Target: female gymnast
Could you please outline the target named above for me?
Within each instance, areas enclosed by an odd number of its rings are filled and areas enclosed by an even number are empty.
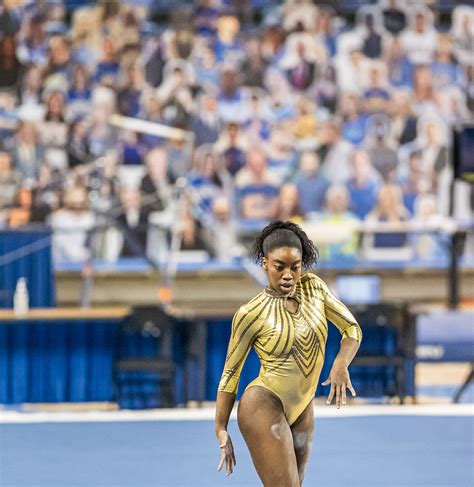
[[[248,303],[240,307],[234,317],[226,361],[217,396],[215,430],[220,449],[219,472],[225,462],[227,475],[231,474],[236,463],[232,442],[227,430],[228,422],[235,399],[241,370],[251,347],[255,349],[260,359],[261,367],[258,378],[248,385],[239,403],[238,412],[238,425],[248,447],[257,472],[265,487],[301,487],[311,449],[314,425],[313,400],[323,363],[328,330],[327,318],[336,325],[342,336],[340,348],[328,378],[322,385],[331,385],[326,404],[331,404],[335,395],[337,408],[346,403],[346,388],[355,396],[355,391],[351,384],[348,368],[358,349],[362,336],[361,329],[351,313],[331,292],[323,281],[315,275],[301,272],[315,265],[318,255],[317,249],[302,229],[294,223],[277,220],[265,227],[256,239],[254,246],[254,257],[262,266],[268,277],[268,286]]]

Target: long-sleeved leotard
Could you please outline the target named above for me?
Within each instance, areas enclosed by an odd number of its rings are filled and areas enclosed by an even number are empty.
[[[343,340],[348,337],[354,338],[360,343],[362,336],[361,329],[351,313],[331,292],[323,281],[315,275],[307,273],[302,276],[290,297],[298,301],[298,310],[293,313],[286,308],[286,297],[275,295],[266,288],[246,304],[240,307],[233,319],[231,336],[224,369],[219,386],[220,391],[236,393],[243,365],[252,345],[260,358],[261,366],[259,376],[247,388],[258,385],[267,388],[277,395],[283,404],[285,415],[290,425],[300,416],[314,396],[324,361],[325,346],[328,333],[327,319],[334,323],[341,333]]]

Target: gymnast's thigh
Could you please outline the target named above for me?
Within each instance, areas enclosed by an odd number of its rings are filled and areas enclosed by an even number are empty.
[[[304,411],[290,427],[293,439],[294,446],[300,483],[302,484],[304,477],[306,468],[310,455],[313,441],[314,421],[314,415],[313,402],[311,401]]]
[[[264,487],[299,487],[300,484],[291,429],[285,416],[281,402],[272,392],[262,386],[252,386],[246,390],[239,403],[238,414],[238,421],[239,427],[249,449],[255,467]]]

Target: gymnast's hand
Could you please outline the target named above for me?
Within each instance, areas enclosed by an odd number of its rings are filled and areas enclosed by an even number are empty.
[[[322,385],[326,385],[331,384],[331,388],[328,397],[327,402],[328,406],[332,401],[336,394],[336,403],[338,410],[341,405],[346,405],[346,388],[350,390],[353,396],[357,395],[351,383],[347,365],[342,361],[336,358],[328,378]]]
[[[236,464],[233,446],[230,436],[226,430],[221,430],[218,434],[218,439],[220,451],[220,459],[218,467],[218,471],[221,471],[224,461],[226,464],[226,472],[228,476],[233,472],[233,468]]]

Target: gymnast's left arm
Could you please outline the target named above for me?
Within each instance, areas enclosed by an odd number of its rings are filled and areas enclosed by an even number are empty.
[[[343,303],[335,297],[324,283],[323,291],[325,298],[325,312],[327,317],[339,330],[342,336],[339,352],[334,361],[331,371],[327,380],[321,384],[326,385],[331,384],[331,388],[327,400],[327,404],[331,404],[335,394],[337,408],[346,404],[346,389],[349,389],[354,397],[356,393],[351,383],[348,367],[356,354],[362,339],[362,332],[360,327],[353,315]]]

